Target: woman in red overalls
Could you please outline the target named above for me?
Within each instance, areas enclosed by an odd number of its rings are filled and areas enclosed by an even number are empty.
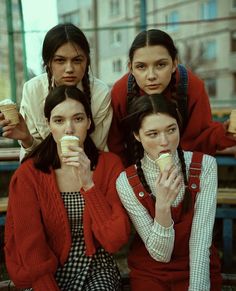
[[[176,103],[166,99],[162,94],[154,94],[140,97],[132,103],[130,114],[126,119],[126,125],[133,136],[132,142],[135,165],[131,166],[121,173],[117,181],[117,189],[122,202],[132,221],[137,233],[130,250],[128,261],[130,272],[131,287],[133,291],[190,291],[209,290],[220,291],[222,282],[220,270],[220,263],[217,251],[212,244],[212,238],[216,207],[217,185],[217,167],[215,158],[196,152],[187,152],[182,150],[179,144],[182,122]],[[158,158],[163,154],[171,157],[163,168],[160,164]]]

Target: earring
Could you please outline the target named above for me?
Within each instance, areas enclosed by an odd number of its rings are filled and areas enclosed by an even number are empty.
[[[55,80],[54,76],[52,76],[51,80],[51,84],[52,90],[55,86]]]

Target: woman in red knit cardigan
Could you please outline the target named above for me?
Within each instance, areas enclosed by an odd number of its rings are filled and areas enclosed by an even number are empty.
[[[44,113],[50,128],[50,134],[37,148],[26,157],[11,179],[9,191],[9,201],[5,229],[5,255],[7,269],[10,277],[17,287],[30,289],[36,291],[55,290],[105,290],[120,290],[120,275],[111,253],[115,252],[128,241],[130,228],[128,217],[123,209],[116,191],[115,182],[123,167],[121,159],[112,153],[98,151],[90,137],[94,127],[90,106],[84,93],[75,87],[65,86],[60,86],[51,91],[45,100]],[[79,136],[79,146],[69,146],[69,152],[62,154],[60,140],[65,135]]]
[[[211,109],[209,102],[209,98],[204,87],[204,82],[182,65],[178,65],[177,49],[171,37],[163,31],[155,29],[151,29],[140,33],[136,36],[129,50],[129,73],[125,75],[114,84],[111,92],[113,111],[113,118],[108,138],[108,144],[109,150],[121,156],[125,165],[131,164],[130,158],[133,153],[133,149],[127,152],[127,135],[122,124],[122,120],[129,112],[129,107],[133,100],[144,94],[158,94],[163,93],[166,97],[177,101],[179,109],[184,119],[184,126],[181,138],[181,145],[184,150],[194,150],[203,152],[207,154],[214,155],[217,150],[222,150],[228,147],[236,146],[236,136],[227,134],[227,125],[212,121]]]

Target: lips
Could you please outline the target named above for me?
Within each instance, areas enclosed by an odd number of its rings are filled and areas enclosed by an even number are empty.
[[[76,77],[63,77],[63,80],[69,82],[75,81],[76,79]]]

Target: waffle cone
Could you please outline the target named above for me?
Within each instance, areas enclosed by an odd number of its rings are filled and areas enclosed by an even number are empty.
[[[158,158],[155,162],[156,162],[156,163],[159,167],[161,172],[163,172],[167,165],[172,165],[173,163],[172,156],[170,155],[167,156]]]
[[[62,154],[65,154],[69,152],[70,151],[72,151],[69,148],[69,146],[79,146],[79,140],[72,139],[70,140],[61,140],[61,150]]]
[[[4,114],[5,118],[5,119],[9,119],[10,121],[10,125],[15,125],[19,124],[19,116],[17,108],[15,104],[9,104],[5,105],[0,105],[0,111]]]

